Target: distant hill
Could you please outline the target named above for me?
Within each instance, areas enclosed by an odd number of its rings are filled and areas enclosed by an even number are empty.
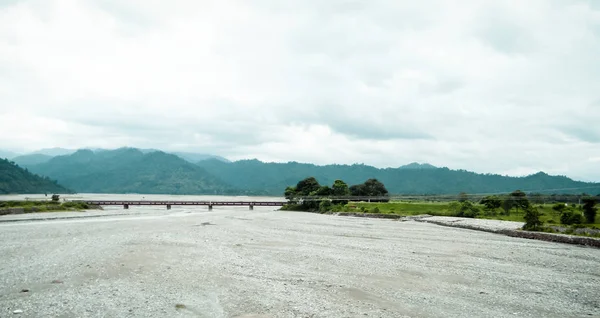
[[[68,155],[73,153],[77,150],[73,149],[68,149],[56,147],[52,148],[48,148],[42,149],[29,153],[30,154],[39,154],[46,155],[51,157],[64,155]]]
[[[18,154],[14,152],[6,150],[1,150],[0,148],[0,159],[11,159],[17,156],[18,156]]]
[[[350,184],[359,184],[370,178],[376,178],[385,184],[391,194],[457,194],[461,192],[474,193],[503,193],[520,189],[524,191],[550,193],[580,193],[584,192],[593,194],[600,193],[600,183],[590,183],[575,181],[563,176],[550,176],[544,173],[539,173],[525,177],[511,177],[489,174],[479,174],[463,170],[451,170],[447,168],[439,168],[426,164],[411,164],[397,168],[388,168],[380,169],[370,166],[360,164],[350,165],[332,165],[320,166],[295,162],[283,163],[266,163],[256,160],[243,160],[230,163],[226,163],[216,160],[205,160],[197,164],[212,174],[236,188],[251,190],[262,190],[272,195],[281,195],[286,186],[294,185],[300,180],[309,176],[314,176],[322,184],[331,185],[335,179],[341,179]]]
[[[401,166],[397,169],[435,169],[438,168],[430,164],[426,163],[421,164],[416,162],[414,162],[409,164]]]
[[[5,159],[0,159],[0,194],[24,194],[55,193],[59,194],[66,193],[71,193],[71,191],[53,181],[46,177],[41,177],[32,173]]]
[[[228,185],[213,176],[197,165],[188,162],[174,155],[158,151],[146,153],[134,148],[122,148],[114,150],[95,151],[89,150],[79,150],[70,155],[60,156],[55,157],[46,162],[28,167],[31,171],[50,177],[78,192],[101,193],[135,193],[158,194],[226,194],[232,191]]]
[[[202,161],[212,159],[214,159],[225,162],[230,162],[229,160],[223,157],[215,155],[198,153],[184,152],[172,152],[172,154],[174,154],[187,161],[192,163],[196,163]]]
[[[35,165],[46,162],[53,158],[53,156],[51,156],[43,154],[28,154],[26,155],[17,156],[13,158],[12,157],[12,161],[23,167],[28,166]]]

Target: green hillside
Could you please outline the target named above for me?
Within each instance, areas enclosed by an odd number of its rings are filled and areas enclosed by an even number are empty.
[[[47,177],[41,177],[32,173],[5,159],[0,159],[0,194],[23,194],[46,193],[70,193],[71,191],[51,180]]]
[[[383,182],[391,194],[456,194],[461,192],[474,193],[504,193],[519,189],[525,191],[549,193],[600,193],[600,184],[575,181],[563,176],[551,176],[541,172],[536,174],[524,177],[511,177],[488,174],[479,174],[463,170],[451,170],[447,168],[439,168],[429,165],[411,164],[403,167],[379,169],[374,167],[360,164],[350,165],[331,165],[321,166],[293,162],[285,163],[266,163],[256,160],[244,160],[231,163],[227,163],[214,160],[207,160],[197,163],[202,167],[217,177],[237,188],[257,191],[261,190],[273,195],[281,195],[284,189],[309,176],[313,176],[322,184],[330,185],[337,179],[341,179],[350,184],[359,184],[370,178],[375,178]]]
[[[188,162],[174,155],[158,151],[147,153],[131,148],[122,148],[116,150],[95,152],[91,150],[80,150],[70,155],[58,156],[42,164],[30,166],[31,170],[42,175],[46,175],[71,188],[78,192],[99,193],[136,193],[159,194],[226,194],[232,191],[228,185],[209,174],[206,170],[194,164]]]

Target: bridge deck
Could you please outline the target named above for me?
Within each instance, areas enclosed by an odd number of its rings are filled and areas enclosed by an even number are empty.
[[[88,200],[84,201],[79,201],[92,205],[101,205],[105,206],[116,205],[127,205],[129,206],[142,205],[155,206],[153,205],[176,206],[283,206],[286,202],[274,201],[104,201],[95,200],[91,201]]]

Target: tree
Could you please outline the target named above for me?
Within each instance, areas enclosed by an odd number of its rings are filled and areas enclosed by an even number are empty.
[[[297,191],[296,192],[296,188],[291,186],[287,186],[284,193],[285,198],[289,201],[293,201]]]
[[[494,211],[502,206],[502,201],[496,196],[485,196],[480,202],[480,204],[484,205],[486,211],[490,211],[490,212]]]
[[[480,212],[479,210],[472,202],[468,201],[463,201],[465,202],[460,202],[459,211],[457,215],[457,216],[462,217],[468,217],[472,218],[476,217],[479,213]]]
[[[332,194],[332,189],[327,186],[320,186],[317,191],[311,192],[310,195],[323,196],[328,196]]]
[[[320,186],[317,180],[313,177],[308,177],[303,180],[299,181],[296,186],[296,194],[303,196],[307,196],[316,191],[319,190]]]
[[[468,201],[468,197],[467,193],[463,192],[460,192],[458,196],[458,200],[459,202],[463,202]]]
[[[332,195],[337,197],[344,196],[349,196],[350,194],[350,190],[348,186],[344,181],[340,180],[335,180],[332,186]]]
[[[513,202],[514,207],[516,208],[518,214],[519,207],[520,207],[524,210],[528,208],[529,206],[530,205],[525,193],[519,190],[516,190],[510,194],[510,197]]]
[[[509,215],[510,213],[510,211],[514,205],[512,199],[507,197],[503,200],[501,206],[504,211],[504,215]]]
[[[383,183],[380,182],[376,179],[369,179],[364,183],[366,195],[369,196],[386,196],[388,195],[388,191],[385,187]]]
[[[596,199],[591,197],[587,197],[582,199],[583,205],[583,213],[587,223],[594,223],[595,221],[596,216],[597,212],[597,208],[595,206],[597,203]]]
[[[348,186],[344,181],[340,180],[335,180],[332,186],[332,196],[339,197],[346,197],[351,195],[350,190]],[[348,200],[334,200],[333,204],[340,204],[344,205],[348,203]]]
[[[559,213],[559,214],[563,212],[567,206],[563,203],[557,203],[552,206],[552,208],[553,210]]]
[[[525,221],[526,221],[524,226],[523,227],[524,230],[535,230],[539,229],[542,225],[543,224],[540,219],[541,214],[536,208],[532,206],[527,206],[529,207],[525,208],[525,213],[524,217]]]
[[[352,196],[366,196],[366,190],[364,184],[360,184],[358,185],[354,185],[350,186],[349,190],[350,190]]]
[[[583,218],[579,212],[575,211],[571,208],[570,207],[566,209],[561,213],[560,220],[561,224],[568,225],[576,224],[580,224],[583,222]]]

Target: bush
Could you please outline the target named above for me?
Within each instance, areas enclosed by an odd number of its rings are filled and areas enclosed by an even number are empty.
[[[330,211],[332,207],[332,204],[330,200],[322,200],[319,205],[319,212],[323,213],[326,212]]]
[[[530,206],[526,208],[524,218],[526,222],[524,226],[523,227],[524,230],[537,230],[541,228],[542,224],[540,217],[542,214],[534,207]]]
[[[459,209],[457,214],[455,215],[459,217],[464,217],[473,218],[475,217],[479,214],[480,210],[469,201],[465,201],[460,203]]]
[[[552,206],[552,208],[553,210],[559,213],[561,213],[568,207],[563,203],[557,203]]]
[[[597,212],[597,208],[595,208],[596,202],[596,200],[591,198],[584,198],[583,201],[584,202],[583,207],[583,213],[585,217],[587,223],[594,223],[595,221],[596,216]]]
[[[583,223],[583,219],[582,215],[576,212],[571,209],[567,209],[561,213],[560,220],[561,224],[568,225],[576,224],[580,224]]]
[[[373,208],[371,212],[374,213],[380,213],[380,209],[378,207],[374,207],[376,208]]]

